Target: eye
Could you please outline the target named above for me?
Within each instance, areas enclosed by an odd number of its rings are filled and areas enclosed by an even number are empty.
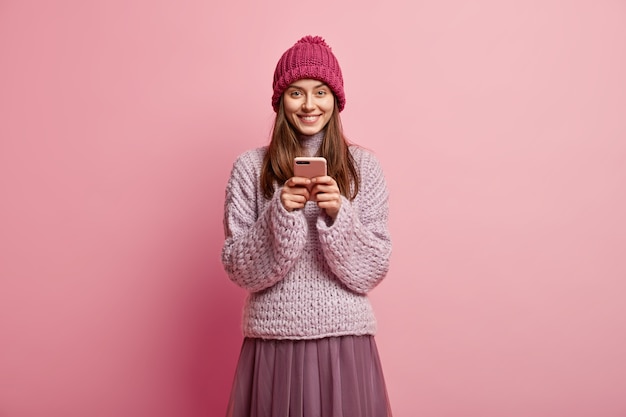
[[[327,91],[325,90],[319,90],[317,93],[318,96],[323,96],[327,94]]]
[[[303,94],[300,91],[296,90],[290,92],[290,96],[295,97],[299,97]]]

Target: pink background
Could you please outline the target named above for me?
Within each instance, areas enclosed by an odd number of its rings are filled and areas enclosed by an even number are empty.
[[[626,3],[622,1],[461,1],[311,2],[109,1],[1,1],[0,17],[0,417],[223,416],[241,339],[239,321],[244,292],[229,282],[220,264],[224,186],[234,157],[246,149],[266,144],[273,115],[270,104],[272,72],[279,55],[305,33],[324,35],[343,65],[348,103],[343,116],[348,137],[374,150],[384,166],[391,191],[391,228],[395,245],[389,278],[371,294],[381,328],[377,336],[395,416],[529,417],[626,416]]]

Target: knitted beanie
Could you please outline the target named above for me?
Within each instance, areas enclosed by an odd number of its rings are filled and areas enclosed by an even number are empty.
[[[284,53],[278,62],[274,74],[272,104],[274,110],[278,111],[281,96],[292,82],[302,79],[314,79],[322,81],[328,85],[337,99],[338,105],[338,111],[342,111],[346,102],[344,91],[342,73],[338,61],[322,37],[316,36],[305,36]]]

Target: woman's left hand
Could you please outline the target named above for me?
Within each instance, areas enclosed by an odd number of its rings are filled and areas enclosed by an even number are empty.
[[[339,212],[342,203],[341,194],[338,186],[335,180],[329,176],[320,176],[312,179],[311,197],[310,200],[316,202],[319,208],[324,209],[327,215],[334,220]]]

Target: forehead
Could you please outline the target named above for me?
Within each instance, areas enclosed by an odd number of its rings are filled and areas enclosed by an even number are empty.
[[[313,79],[301,79],[296,81],[295,81],[289,85],[289,87],[306,89],[310,89],[323,87],[328,86],[324,82],[319,80]]]

